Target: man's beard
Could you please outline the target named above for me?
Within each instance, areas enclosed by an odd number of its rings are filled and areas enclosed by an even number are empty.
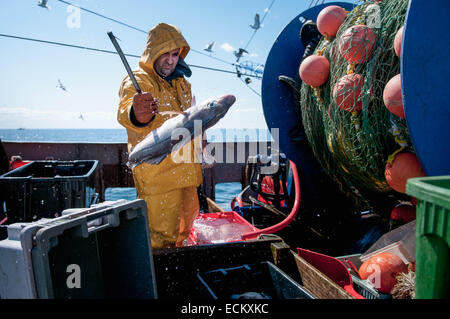
[[[170,67],[166,68],[161,68],[161,71],[160,69],[161,74],[159,74],[163,77],[167,77],[169,76],[174,72],[175,68],[171,68]]]

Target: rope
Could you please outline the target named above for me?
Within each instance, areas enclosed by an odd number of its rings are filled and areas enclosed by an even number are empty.
[[[30,38],[17,36],[13,35],[4,34],[0,34],[0,36],[4,37],[30,41],[41,43],[56,45],[86,50],[111,54],[117,54],[117,52],[115,51],[108,50],[89,47],[77,45],[58,42],[39,39]],[[238,73],[233,71],[214,68],[196,65],[188,64],[190,67],[203,69],[213,71],[227,73],[236,75]],[[126,56],[136,58],[140,58],[140,55],[128,54],[123,54]],[[247,76],[258,78],[261,78],[252,74]]]
[[[80,8],[82,10],[100,17],[106,19],[137,31],[148,35],[148,31],[138,28],[121,21],[106,16],[96,12],[77,5],[71,3],[67,1],[61,0],[56,0],[62,3]],[[232,63],[216,57],[207,54],[201,51],[196,50],[191,48],[191,51],[205,56],[212,59],[216,60],[229,65],[232,65]]]
[[[275,1],[276,0],[272,0],[272,1],[268,8],[263,17],[260,21],[260,24],[262,24],[270,10],[273,5]],[[256,33],[259,29],[255,29],[249,40],[244,48],[244,50],[248,50],[247,49],[254,37]]]

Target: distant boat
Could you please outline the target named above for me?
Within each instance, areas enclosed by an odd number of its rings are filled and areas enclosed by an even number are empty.
[[[19,128],[16,130],[25,130],[25,128]]]

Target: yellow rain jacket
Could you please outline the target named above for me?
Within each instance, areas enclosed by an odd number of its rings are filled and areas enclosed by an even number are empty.
[[[133,175],[138,197],[146,200],[149,216],[149,223],[153,248],[173,247],[175,244],[179,245],[188,235],[194,219],[198,213],[199,208],[196,189],[202,182],[201,164],[194,162],[194,141],[183,148],[183,153],[190,150],[190,161],[175,163],[169,155],[158,165],[143,163],[133,168]],[[190,50],[189,46],[178,28],[168,24],[160,23],[149,31],[146,48],[140,59],[138,68],[133,72],[142,91],[151,93],[159,102],[158,110],[161,112],[166,111],[183,111],[191,106],[192,101],[191,84],[183,77],[172,79],[170,84],[158,75],[154,68],[153,64],[159,56],[174,49],[181,48],[180,57],[184,59]],[[129,77],[127,75],[121,85],[119,92],[120,102],[118,112],[118,122],[126,128],[128,137],[128,151],[147,136],[151,131],[161,126],[164,121],[170,118],[170,115],[157,114],[149,124],[143,125],[135,125],[130,118],[132,106],[132,101],[136,91]]]

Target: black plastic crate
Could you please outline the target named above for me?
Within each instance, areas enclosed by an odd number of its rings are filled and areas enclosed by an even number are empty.
[[[247,264],[240,266],[231,268],[214,270],[197,274],[198,278],[205,287],[212,298],[217,299],[314,299],[314,297],[304,288],[292,279],[272,263],[268,261],[252,264]]]
[[[98,164],[98,160],[80,160],[76,161],[33,161],[28,164],[13,170],[1,176],[0,177],[0,190],[1,208],[3,212],[7,217],[6,225],[18,222],[30,222],[38,220],[42,218],[53,218],[58,217],[63,210],[69,208],[80,208],[89,207],[92,198],[95,193],[95,177],[94,173]]]

